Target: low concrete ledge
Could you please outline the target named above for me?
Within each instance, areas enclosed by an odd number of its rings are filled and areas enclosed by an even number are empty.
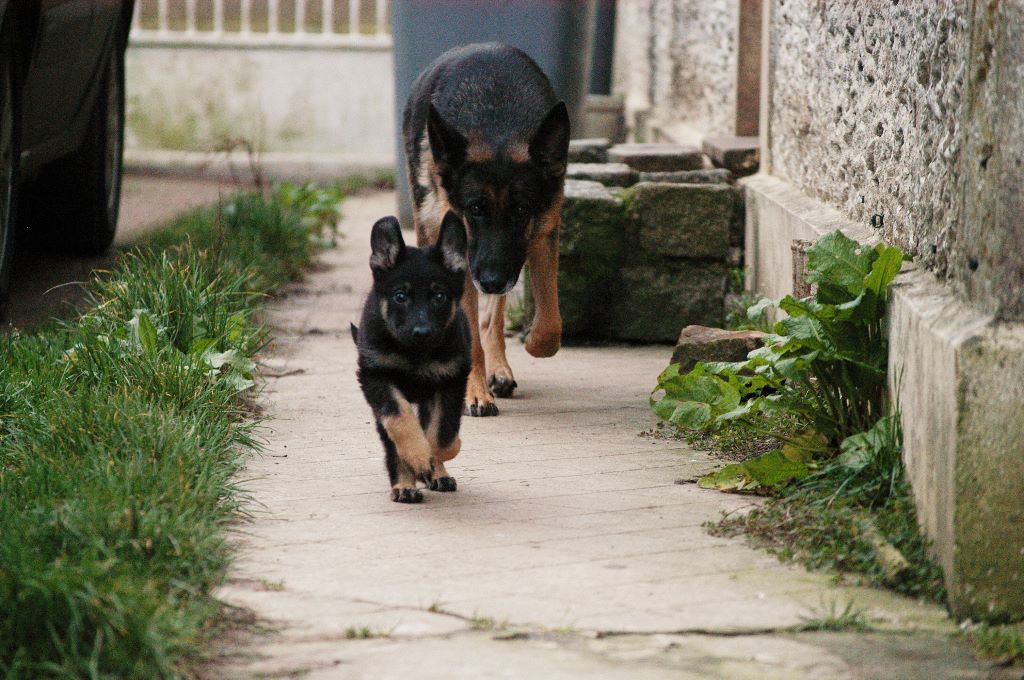
[[[262,172],[265,179],[282,180],[309,180],[330,181],[353,175],[394,172],[394,154],[332,154],[269,152],[256,154],[252,159],[244,151],[220,152],[200,152],[137,148],[124,150],[124,170],[139,173],[235,180],[242,182],[252,182],[252,162]]]
[[[922,526],[933,541],[935,553],[944,570],[952,610],[960,617],[997,620],[1020,619],[1024,614],[1024,484],[1020,467],[1024,461],[1024,324],[1001,324],[962,303],[928,272],[914,270],[901,274],[893,288],[890,324],[890,390],[899,396],[904,432],[905,458]]]
[[[889,333],[890,348],[889,371],[891,392],[898,396],[904,431],[905,459],[922,527],[933,543],[933,552],[944,570],[951,608],[955,616],[986,620],[1010,620],[1024,618],[1024,468],[1024,324],[1002,324],[962,302],[931,274],[908,266],[894,284]],[[745,196],[748,287],[775,298],[792,292],[792,240],[814,239],[837,228],[861,242],[877,242],[877,235],[869,227],[851,222],[838,211],[806,195],[783,179],[759,174],[740,181]]]

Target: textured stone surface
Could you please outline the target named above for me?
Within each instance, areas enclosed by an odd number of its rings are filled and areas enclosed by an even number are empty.
[[[563,208],[563,221],[560,240],[559,294],[564,333],[567,337],[600,336],[607,323],[607,300],[613,293],[617,271],[622,255],[624,213],[622,200],[601,184],[593,181],[567,180]]]
[[[688,372],[699,362],[735,362],[744,360],[749,352],[761,346],[764,333],[752,330],[742,331],[732,331],[719,328],[691,325],[682,329],[672,354],[671,362],[680,364],[680,373]]]
[[[630,212],[636,222],[636,247],[646,257],[663,257],[697,259],[725,259],[729,253],[730,231],[736,205],[736,192],[732,187],[721,185],[693,185],[643,182],[634,186],[626,194]]]
[[[612,308],[609,335],[617,339],[633,341],[671,343],[677,339],[681,327],[694,324],[712,326],[721,325],[723,321],[724,299],[727,283],[727,265],[723,262],[672,262],[658,266],[644,265],[624,267],[620,273],[621,291]]]
[[[603,185],[595,181],[577,180],[567,180],[565,184],[565,198],[562,211],[563,221],[560,237],[560,252],[563,257],[569,256],[587,260],[594,267],[606,268],[614,265],[621,256],[621,249],[624,213],[622,200]]]
[[[736,113],[737,33],[737,0],[632,0],[618,4],[617,13],[614,91],[625,95],[628,124],[647,128],[683,125],[696,132],[698,137],[704,134],[735,134]]]
[[[637,170],[649,172],[666,171],[697,170],[703,167],[703,157],[700,151],[695,147],[673,144],[639,143],[618,144],[608,149],[608,160],[617,163],[624,163]]]
[[[745,176],[756,172],[759,166],[760,157],[759,138],[755,136],[717,136],[704,138],[701,149],[717,167],[729,169],[737,176]]]
[[[570,163],[603,163],[607,162],[607,151],[611,144],[609,140],[605,138],[592,138],[588,139],[576,139],[570,140],[569,146],[568,159]]]
[[[668,172],[639,172],[639,181],[648,182],[680,183],[689,184],[728,184],[732,182],[733,176],[729,170],[722,168]]]
[[[965,0],[939,0],[927,3],[783,3],[772,1],[769,136],[770,172],[790,181],[810,195],[842,210],[848,218],[866,225],[874,214],[883,215],[882,237],[911,251],[919,262],[952,282],[977,308],[1008,320],[1024,320],[1024,230],[1019,228],[1024,201],[1020,190],[1024,155],[1024,11],[1020,2],[970,3]]]
[[[638,179],[638,173],[627,165],[623,163],[569,163],[567,170],[566,177],[570,179],[598,181],[606,186],[627,187],[636,183]]]

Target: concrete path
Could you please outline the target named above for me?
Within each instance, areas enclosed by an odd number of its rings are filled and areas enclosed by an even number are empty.
[[[251,610],[270,632],[238,634],[223,641],[219,661],[206,670],[211,677],[415,678],[954,678],[989,677],[989,670],[973,661],[939,608],[871,589],[836,586],[830,577],[787,566],[737,540],[710,537],[701,525],[752,501],[675,482],[712,470],[716,461],[679,443],[638,436],[655,422],[647,407],[648,392],[669,356],[667,347],[564,348],[554,359],[533,360],[516,340],[509,343],[510,360],[521,388],[514,399],[501,401],[499,418],[464,419],[462,454],[448,466],[460,485],[457,494],[426,493],[424,504],[411,506],[390,502],[379,442],[355,380],[356,353],[348,331],[369,285],[368,230],[375,219],[394,211],[392,194],[355,197],[346,204],[342,246],[324,254],[316,271],[271,306],[270,319],[276,338],[265,367],[266,452],[251,461],[243,478],[255,501],[252,519],[237,534],[238,558],[230,581],[220,594],[226,601]],[[867,634],[795,633],[796,627],[852,600],[882,632]]]

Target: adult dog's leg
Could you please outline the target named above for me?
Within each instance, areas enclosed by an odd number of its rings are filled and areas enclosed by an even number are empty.
[[[532,325],[525,342],[527,352],[536,357],[549,357],[554,355],[560,347],[562,324],[559,308],[557,282],[558,277],[559,231],[561,216],[560,200],[542,219],[541,228],[530,244],[527,259],[530,270],[530,279],[536,312]]]
[[[478,320],[479,295],[471,279],[471,274],[467,272],[465,289],[462,300],[463,309],[469,324],[471,339],[471,368],[466,387],[464,414],[472,416],[493,416],[498,415],[498,409],[494,402],[494,397],[486,382],[485,375],[486,364],[484,351],[481,342],[481,336]]]
[[[506,300],[507,295],[483,295],[480,307],[480,329],[482,346],[484,351],[487,383],[496,397],[510,397],[517,386],[506,357],[504,329]]]

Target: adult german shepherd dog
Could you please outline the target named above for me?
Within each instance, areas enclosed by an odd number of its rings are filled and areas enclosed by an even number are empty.
[[[467,236],[468,279],[462,301],[472,335],[472,365],[465,398],[465,413],[474,416],[498,415],[494,396],[509,397],[517,386],[505,355],[504,330],[505,295],[516,283],[524,264],[528,262],[536,315],[524,344],[533,357],[552,357],[560,347],[562,325],[557,294],[558,240],[570,130],[566,105],[557,99],[548,79],[534,61],[523,52],[506,44],[488,43],[460,47],[443,54],[417,78],[403,115],[403,133],[408,162],[418,245],[425,246],[437,242],[443,218],[450,209],[463,221]]]

